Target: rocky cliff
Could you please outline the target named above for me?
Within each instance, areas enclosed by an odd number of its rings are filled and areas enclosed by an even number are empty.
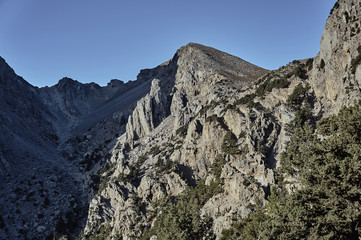
[[[39,89],[28,84],[0,58],[1,133],[0,166],[2,182],[0,186],[1,200],[0,237],[9,239],[30,238],[37,239],[79,236],[83,239],[220,239],[241,220],[253,215],[263,206],[268,206],[281,179],[285,179],[284,188],[290,193],[303,186],[299,176],[280,173],[285,155],[297,130],[304,125],[315,128],[321,119],[338,113],[342,107],[357,104],[360,99],[361,23],[359,18],[361,5],[357,0],[339,0],[332,10],[322,34],[320,52],[313,58],[294,61],[274,71],[268,71],[229,54],[195,43],[191,43],[179,49],[172,59],[153,69],[142,70],[136,81],[124,83],[115,79],[103,88],[94,83],[83,84],[68,78],[61,79],[57,85]]]
[[[282,164],[281,155],[287,148],[295,126],[309,120],[311,124],[326,116],[337,113],[341,107],[352,105],[360,99],[359,76],[360,53],[359,48],[361,23],[359,19],[360,3],[356,1],[338,1],[328,19],[322,36],[320,53],[314,58],[292,62],[277,70],[269,72],[251,65],[241,60],[197,44],[190,44],[180,49],[167,66],[171,71],[171,78],[154,78],[150,93],[139,102],[128,122],[126,133],[119,140],[111,156],[112,171],[104,171],[102,187],[91,202],[84,237],[97,236],[105,238],[142,239],[190,239],[201,236],[206,239],[221,238],[222,231],[255,210],[257,204],[265,203],[270,191],[270,186],[275,184],[275,172]],[[299,187],[297,179],[290,179],[289,190]],[[197,223],[186,221],[194,218]]]
[[[315,92],[316,98],[323,99],[321,102],[327,109],[330,114],[338,112],[341,106],[353,104],[355,99],[359,98],[361,73],[360,66],[360,56],[361,52],[360,43],[360,31],[361,26],[360,17],[361,6],[359,1],[338,1],[335,5],[331,12],[332,12],[327,21],[321,38],[320,47],[320,52],[314,59],[314,68],[311,76],[310,83]]]
[[[125,83],[118,80],[112,80],[106,87],[101,87],[94,83],[88,84],[82,84],[69,78],[62,79],[55,86],[42,88],[33,87],[13,71],[1,57],[0,59],[0,94],[1,98],[0,107],[0,174],[1,182],[0,186],[1,198],[0,238],[7,239],[20,239],[25,238],[42,239],[51,234],[56,229],[62,233],[75,234],[80,231],[85,219],[88,200],[92,192],[91,184],[95,181],[91,179],[92,172],[98,170],[100,157],[107,154],[105,149],[113,149],[117,136],[125,132],[126,120],[135,107],[136,101],[143,97],[150,88],[150,80],[145,76],[140,76],[138,80]]]

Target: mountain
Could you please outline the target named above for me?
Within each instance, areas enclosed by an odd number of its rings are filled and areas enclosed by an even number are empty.
[[[106,87],[101,87],[94,83],[82,84],[69,78],[62,78],[56,86],[40,88],[33,87],[13,71],[1,57],[0,62],[0,85],[1,97],[0,156],[1,200],[1,220],[3,224],[0,232],[2,237],[7,239],[32,238],[42,239],[44,235],[53,232],[59,219],[66,218],[66,213],[74,210],[85,213],[73,214],[76,218],[85,219],[88,200],[88,186],[82,164],[75,161],[72,155],[73,150],[66,141],[90,131],[97,140],[93,145],[85,146],[91,152],[102,143],[104,147],[112,148],[112,144],[108,140],[125,131],[125,124],[137,101],[144,96],[150,87],[150,80],[145,76],[140,76],[138,80],[125,83],[118,80],[112,80]],[[80,226],[73,231],[80,231]]]
[[[269,71],[213,48],[194,43],[181,47],[170,60],[154,68],[140,71],[136,81],[123,82],[113,79],[107,86],[101,87],[95,83],[83,84],[69,78],[62,78],[56,86],[41,88],[32,86],[19,76],[0,57],[0,147],[0,197],[0,239],[76,239],[172,239],[360,239],[360,160],[361,132],[359,103],[361,96],[360,3],[356,0],[339,0],[331,11],[321,38],[320,51],[314,58],[293,61],[277,70]]]

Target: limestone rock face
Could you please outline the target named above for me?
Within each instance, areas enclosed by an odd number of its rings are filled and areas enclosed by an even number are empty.
[[[227,111],[228,101],[224,97],[230,97],[230,103],[240,96],[245,96],[244,90],[258,77],[264,75],[267,71],[237,58],[217,50],[192,43],[178,50],[173,59],[150,71],[153,79],[150,92],[139,101],[128,121],[126,132],[120,139],[112,154],[112,160],[115,170],[106,183],[106,187],[94,197],[96,204],[92,204],[88,214],[88,221],[84,232],[86,236],[94,234],[102,225],[112,229],[110,236],[120,235],[126,238],[142,235],[142,229],[151,227],[157,215],[161,214],[165,199],[181,195],[188,188],[203,179],[211,181],[210,170],[219,157],[224,155],[227,164],[223,167],[222,173],[224,192],[211,198],[203,207],[201,213],[213,217],[214,224],[213,231],[219,236],[223,228],[230,226],[234,216],[243,217],[252,211],[256,198],[263,198],[265,194],[261,186],[267,189],[274,181],[272,170],[275,166],[275,160],[269,156],[277,141],[280,130],[279,124],[260,110],[243,107]],[[230,133],[237,137],[236,146],[240,151],[237,155],[224,154],[223,146],[225,136]],[[264,144],[269,152],[262,152],[259,146]],[[243,182],[252,184],[246,188]]]
[[[341,106],[353,104],[355,100],[360,99],[361,70],[360,65],[352,62],[361,54],[361,49],[359,50],[361,38],[360,21],[361,6],[359,0],[339,0],[335,5],[323,31],[320,46],[320,53],[314,59],[314,67],[311,76],[310,83],[314,90],[317,98],[321,99],[326,108],[325,112],[331,113],[337,113]]]
[[[287,147],[292,134],[289,129],[297,119],[297,108],[293,104],[301,98],[309,101],[297,107],[309,107],[313,117],[318,119],[337,112],[342,106],[353,104],[360,97],[359,82],[360,68],[357,60],[361,54],[358,49],[360,40],[360,24],[359,20],[360,4],[356,0],[348,1],[339,0],[327,22],[322,36],[320,53],[313,59],[295,61],[277,70],[269,72],[237,58],[211,48],[192,43],[179,49],[173,59],[153,70],[147,71],[153,80],[151,89],[147,96],[139,101],[128,122],[126,134],[120,137],[117,148],[113,149],[112,158],[116,170],[106,182],[107,187],[94,198],[106,197],[102,204],[99,200],[94,206],[102,211],[89,211],[85,234],[91,235],[96,233],[100,226],[111,226],[112,230],[108,237],[120,235],[127,240],[132,236],[141,237],[145,229],[154,229],[158,218],[168,209],[167,204],[176,204],[178,197],[189,192],[196,185],[203,184],[210,187],[217,180],[222,189],[210,196],[200,208],[200,216],[204,218],[210,217],[212,221],[211,231],[217,238],[221,237],[222,230],[231,226],[234,219],[241,219],[253,211],[257,202],[265,202],[271,185],[275,183],[274,170],[282,165],[281,154]],[[115,197],[114,190],[129,193]],[[112,211],[119,205],[122,211]],[[120,205],[114,204],[116,199],[120,199]],[[137,211],[130,210],[133,206],[138,206]],[[93,219],[103,219],[99,223]]]
[[[93,189],[94,175],[105,162],[109,149],[113,149],[117,137],[125,132],[126,120],[133,110],[137,101],[150,91],[150,81],[141,74],[138,80],[125,83],[118,80],[112,80],[106,87],[101,87],[95,83],[83,84],[69,78],[62,78],[56,86],[40,88],[32,86],[14,72],[4,59],[0,58],[0,168],[0,210],[1,220],[0,239],[44,239],[61,225],[61,235],[66,233],[71,237],[78,235],[84,223],[87,210],[88,198],[92,195]]]
[[[137,103],[137,106],[133,114],[129,119],[127,126],[127,141],[131,142],[147,135],[165,118],[170,115],[175,116],[174,127],[175,130],[187,123],[191,117],[207,103],[217,98],[214,87],[218,83],[225,81],[234,80],[237,86],[247,86],[253,80],[267,72],[267,71],[238,58],[212,48],[193,43],[191,43],[178,50],[173,59],[168,62],[163,64],[151,71],[152,81],[151,91],[147,96]]]
[[[114,79],[104,88],[94,83],[82,84],[69,78],[63,78],[56,86],[41,88],[33,87],[20,77],[0,58],[0,181],[0,226],[0,239],[20,239],[25,238],[44,239],[57,230],[60,235],[68,234],[71,239],[82,233],[81,238],[121,239],[139,239],[147,234],[148,239],[158,239],[158,221],[175,209],[180,201],[189,198],[189,204],[198,204],[194,214],[208,223],[207,237],[221,238],[223,230],[254,211],[257,204],[265,204],[270,193],[270,186],[275,183],[275,170],[282,165],[282,153],[286,150],[292,135],[291,129],[300,119],[300,109],[307,109],[313,119],[319,119],[338,112],[341,107],[351,105],[360,99],[361,69],[361,24],[360,20],[361,6],[359,0],[338,0],[328,19],[322,36],[320,53],[314,58],[291,62],[278,70],[268,71],[229,54],[199,44],[191,43],[179,49],[172,59],[154,68],[140,71],[136,81],[122,82]],[[204,194],[197,198],[195,194]]]
[[[165,118],[169,115],[169,102],[168,97],[165,92],[163,92],[160,86],[160,79],[153,79],[151,86],[150,93],[139,101],[138,100],[137,105],[133,112],[133,114],[129,117],[127,125],[127,139],[130,143],[132,140],[136,140],[150,134],[151,131]]]

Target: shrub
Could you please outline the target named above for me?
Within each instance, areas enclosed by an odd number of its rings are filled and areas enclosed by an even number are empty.
[[[107,239],[107,238],[110,234],[112,229],[110,228],[112,227],[108,226],[102,225],[96,233],[88,238],[90,240],[100,240]]]
[[[272,81],[268,80],[266,81],[257,88],[256,91],[257,96],[264,96],[266,92],[271,92],[275,87],[276,89],[283,88],[287,88],[290,84],[290,82],[286,79],[288,78],[279,78]]]
[[[248,104],[254,101],[254,100],[256,96],[257,95],[253,93],[251,94],[246,95],[240,99],[236,100],[234,104],[237,105],[244,104]]]
[[[361,207],[359,203],[361,194],[361,107],[357,106],[341,109],[338,115],[321,120],[317,125],[317,133],[308,125],[296,127],[289,146],[281,158],[282,166],[280,171],[282,175],[290,175],[297,179],[302,187],[295,189],[290,194],[285,188],[272,186],[267,206],[257,208],[256,211],[229,229],[223,231],[223,239],[359,239],[361,235],[361,228],[359,224],[361,217]],[[277,186],[283,186],[283,182]]]
[[[217,121],[218,116],[215,114],[210,116],[209,115],[206,119],[206,122],[212,122],[210,123]]]
[[[163,173],[167,173],[171,171],[174,168],[175,164],[174,162],[169,159],[169,157],[165,159],[158,159],[157,164],[156,162],[156,167],[157,167],[159,172]]]
[[[158,155],[161,151],[159,146],[154,146],[150,149],[149,154],[150,154],[154,156]]]
[[[143,155],[139,156],[137,160],[133,165],[129,165],[129,174],[125,175],[126,174],[120,174],[118,177],[117,181],[129,182],[136,185],[138,184],[137,180],[139,175],[141,171],[141,167],[146,160],[147,159],[147,155],[150,154],[149,151],[148,153]]]
[[[224,156],[220,154],[218,154],[215,159],[212,165],[211,170],[212,168],[211,173],[217,178],[215,179],[220,180],[223,166],[225,165],[226,161]]]
[[[361,46],[359,46],[358,49],[358,53],[359,53],[357,57],[354,59],[352,59],[351,64],[351,70],[352,74],[355,74],[357,66],[361,63]]]
[[[308,71],[312,70],[313,66],[314,59],[312,58],[311,58],[307,60],[306,65],[308,67]]]
[[[196,187],[190,187],[182,194],[177,198],[173,204],[168,204],[162,212],[162,214],[158,216],[154,224],[154,227],[145,231],[141,239],[148,239],[153,235],[157,235],[157,239],[161,240],[172,239],[180,240],[187,239],[203,239],[205,236],[208,239],[216,239],[211,229],[213,220],[209,217],[201,217],[200,210],[209,199],[216,194],[222,191],[220,184],[216,182],[212,182],[209,186],[205,185],[205,181],[201,180]]]
[[[176,134],[182,137],[185,137],[187,134],[188,129],[188,125],[184,125],[186,126],[183,126],[179,128],[176,130]]]
[[[293,71],[294,75],[302,79],[307,79],[308,77],[306,74],[306,70],[299,66],[300,67],[298,67]]]
[[[246,187],[250,186],[251,184],[251,183],[248,179],[244,179],[243,181],[243,185]]]
[[[241,154],[241,150],[237,147],[237,137],[230,131],[228,131],[225,136],[223,140],[222,146],[221,147],[223,152],[227,154]]]
[[[300,108],[303,101],[306,96],[307,90],[308,92],[308,87],[303,87],[302,83],[301,83],[297,85],[292,93],[288,96],[287,101],[287,102],[291,107],[296,108]]]

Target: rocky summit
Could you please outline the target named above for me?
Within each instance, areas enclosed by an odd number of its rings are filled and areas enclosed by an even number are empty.
[[[247,239],[361,239],[361,152],[361,110],[359,106],[361,98],[361,3],[357,0],[339,0],[331,11],[321,38],[320,51],[315,57],[291,62],[277,70],[269,71],[236,57],[210,47],[194,43],[181,47],[170,60],[152,69],[141,70],[136,81],[113,80],[106,86],[101,87],[95,83],[83,84],[69,78],[63,78],[55,86],[39,88],[28,84],[0,57],[0,239]]]

